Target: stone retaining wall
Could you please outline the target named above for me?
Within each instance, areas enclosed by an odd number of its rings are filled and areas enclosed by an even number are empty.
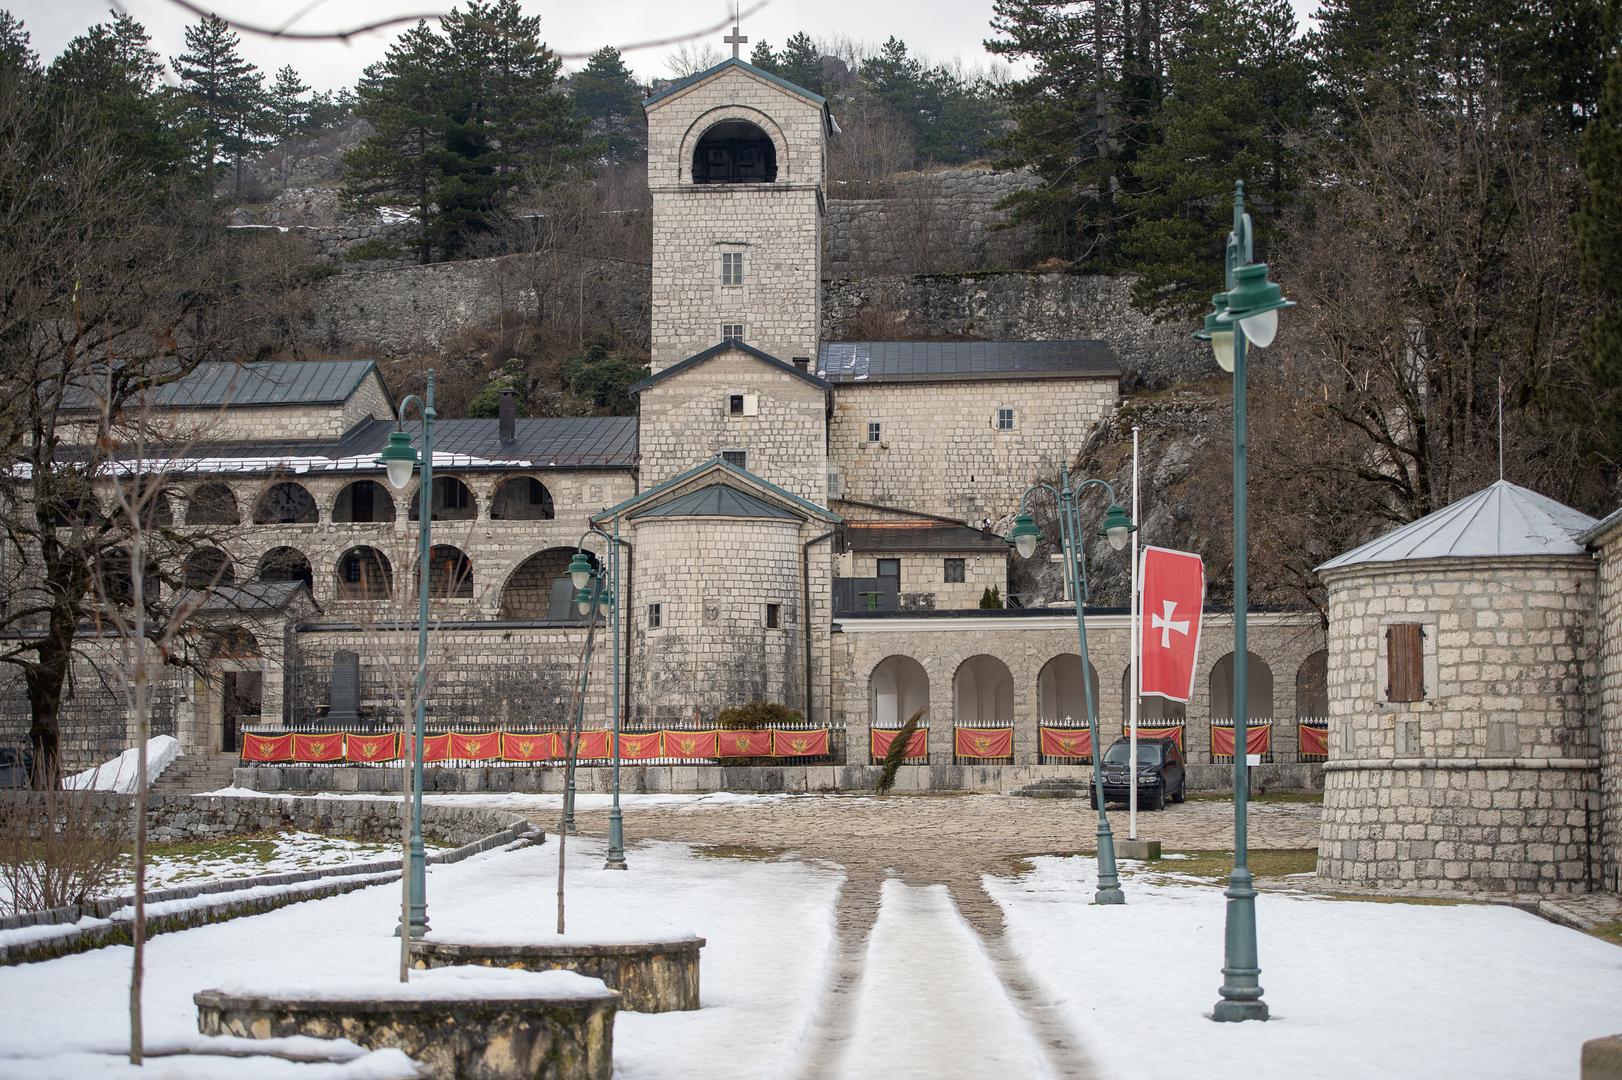
[[[1031,227],[1000,228],[1008,214],[998,207],[1005,198],[1038,182],[1034,177],[1022,172],[999,172],[983,166],[898,175],[871,182],[830,182],[823,237],[824,271],[833,278],[879,274],[1023,268],[1038,254],[1038,237]]]

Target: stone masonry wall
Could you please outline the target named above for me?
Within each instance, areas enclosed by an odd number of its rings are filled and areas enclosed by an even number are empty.
[[[1008,214],[998,206],[1007,197],[1037,182],[1026,172],[999,172],[983,166],[896,175],[877,181],[841,181],[830,183],[823,243],[823,271],[833,278],[855,278],[881,274],[954,272],[1026,268],[1037,255],[1038,239],[1030,227],[1001,228]]]
[[[1602,880],[1612,891],[1622,891],[1622,521],[1618,521],[1595,542],[1599,557],[1597,624],[1599,628],[1597,685],[1594,697],[1599,730],[1604,848]]]
[[[827,474],[824,427],[826,400],[825,391],[805,380],[741,352],[727,352],[645,389],[640,395],[639,480],[643,491],[726,450],[746,450],[748,471],[820,505],[826,502]],[[735,415],[730,412],[730,396],[737,394],[758,394],[757,415]]]
[[[904,610],[907,605],[907,597],[927,597],[927,608],[937,610],[977,609],[985,589],[995,587],[1000,597],[1007,593],[1008,559],[1006,554],[975,551],[928,550],[912,551],[853,552],[840,576],[877,577],[877,562],[882,559],[898,559],[900,566],[900,593]],[[964,572],[962,582],[946,582],[945,577],[945,560],[962,559]]]
[[[1567,891],[1583,888],[1588,840],[1584,813],[1598,780],[1598,731],[1590,716],[1595,641],[1595,575],[1592,560],[1582,556],[1444,560],[1355,566],[1325,576],[1329,589],[1329,756],[1318,873],[1328,879],[1382,887],[1404,885],[1514,891]],[[1387,701],[1385,628],[1397,622],[1423,625],[1425,697],[1416,703]]]
[[[1116,406],[1116,379],[1110,377],[1089,379],[987,380],[952,383],[901,383],[839,384],[835,390],[833,416],[829,424],[830,469],[839,475],[839,496],[973,521],[999,517],[1017,507],[1020,494],[1041,475],[1057,472],[1064,451],[1079,447]],[[999,432],[994,425],[999,406],[1015,409],[1015,428]],[[881,442],[867,442],[868,422],[881,423]]]

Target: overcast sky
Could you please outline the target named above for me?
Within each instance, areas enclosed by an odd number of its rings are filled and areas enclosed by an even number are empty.
[[[751,39],[743,55],[762,37],[778,48],[790,34],[803,29],[814,37],[841,35],[878,44],[892,34],[937,63],[959,56],[968,65],[988,65],[996,61],[982,49],[992,11],[992,0],[771,0],[762,10],[743,19],[743,33]],[[680,35],[726,20],[731,8],[727,0],[523,0],[524,11],[542,16],[542,38],[558,53],[588,53],[608,43],[618,46]],[[358,37],[351,43],[286,41],[244,34],[244,52],[267,73],[289,62],[318,90],[353,84],[364,66],[380,58],[402,26]],[[107,0],[0,0],[25,22],[37,51],[48,60],[72,37],[107,14]],[[326,0],[297,24],[306,30],[330,30],[357,26],[388,17],[449,10],[450,0]],[[127,11],[146,26],[165,59],[183,50],[183,28],[196,19],[168,0],[124,0]],[[228,0],[213,7],[221,16],[259,23],[279,23],[307,4],[305,0]],[[674,47],[664,46],[627,52],[627,63],[642,78],[668,75],[665,60]],[[1316,6],[1315,0],[1293,0],[1300,18]],[[721,48],[721,31],[700,39]],[[569,69],[581,66],[580,61],[567,61]]]

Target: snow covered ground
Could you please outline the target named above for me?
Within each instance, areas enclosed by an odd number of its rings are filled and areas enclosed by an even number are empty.
[[[1089,857],[1042,857],[1020,878],[985,878],[987,889],[1003,910],[1013,949],[1108,1076],[1186,1080],[1216,1062],[1242,1062],[1244,1074],[1257,1080],[1471,1077],[1477,1080],[1538,1080],[1577,1076],[1581,1042],[1622,1030],[1622,948],[1505,906],[1434,906],[1358,902],[1264,892],[1257,900],[1261,979],[1273,1018],[1268,1023],[1219,1024],[1207,1019],[1221,982],[1225,901],[1219,888],[1206,884],[1153,883],[1132,863],[1124,863],[1125,907],[1092,907],[1094,864]]]
[[[369,842],[302,831],[289,831],[273,835],[231,839],[212,844],[158,846],[148,863],[147,888],[156,890],[169,886],[338,866],[398,857],[401,845]],[[128,888],[129,882],[126,878],[118,892]],[[431,843],[426,846],[431,851],[440,847]]]
[[[630,872],[604,872],[602,843],[576,838],[569,841],[569,935],[696,932],[705,937],[701,1011],[652,1015],[621,1013],[615,1025],[617,1074],[633,1078],[776,1077],[798,1053],[829,959],[840,874],[801,863],[702,858],[681,845],[651,844],[632,849]],[[145,998],[148,1041],[166,1047],[201,1045],[191,994],[208,987],[282,984],[302,978],[373,973],[386,977],[397,965],[398,884],[388,884],[260,915],[156,937],[149,942]],[[341,1077],[345,1080],[378,1080],[401,1075],[399,1059],[370,1055],[344,1065],[292,1066],[262,1061],[229,1066],[173,1058],[161,1070],[127,1071],[116,1060],[127,1040],[128,947],[113,947],[41,963],[0,969],[0,1079],[105,1076]],[[478,933],[505,926],[528,937],[543,936],[555,921],[556,838],[542,846],[486,853],[457,864],[429,867],[429,915],[434,931]]]
[[[68,789],[106,791],[132,795],[136,789],[140,762],[137,748],[131,747],[115,758],[96,767],[63,778],[63,786]],[[180,755],[180,745],[176,739],[167,735],[159,735],[148,740],[146,757],[148,788]]]

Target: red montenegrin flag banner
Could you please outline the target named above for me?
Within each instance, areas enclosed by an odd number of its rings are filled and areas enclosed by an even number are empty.
[[[659,731],[643,733],[621,733],[619,744],[619,755],[622,759],[633,760],[656,758],[662,756],[661,737],[663,733]]]
[[[349,733],[345,735],[346,749],[346,760],[353,762],[378,762],[394,760],[398,756],[398,739],[395,733],[365,735]]]
[[[896,730],[871,729],[871,746],[873,757],[882,760],[887,754],[898,733]],[[907,746],[905,757],[909,759],[927,756],[927,727],[915,730]]]
[[[292,738],[294,759],[299,762],[331,762],[341,760],[344,755],[344,735],[340,733],[314,735],[295,733]]]
[[[1184,725],[1173,725],[1151,726],[1140,723],[1137,728],[1138,739],[1171,739],[1181,750],[1184,746]]]
[[[555,733],[505,733],[501,733],[501,758],[506,761],[523,762],[541,761],[559,756],[558,750],[559,740]]]
[[[663,731],[663,741],[665,756],[682,758],[713,759],[719,756],[717,744],[717,731],[682,731]]]
[[[1091,757],[1091,738],[1089,730],[1042,727],[1039,729],[1041,753],[1045,756],[1072,757]]]
[[[1271,724],[1259,725],[1247,725],[1247,754],[1264,754],[1270,752],[1271,736]],[[1216,756],[1233,756],[1235,743],[1234,728],[1213,726],[1211,730],[1212,744],[1212,754]]]
[[[423,745],[423,759],[424,763],[444,761],[449,757],[450,734],[445,734],[426,736]],[[414,748],[414,739],[407,735],[405,741]]]
[[[449,733],[448,756],[453,759],[462,760],[491,760],[500,757],[500,737],[496,732],[473,734]]]
[[[719,758],[731,758],[770,756],[772,752],[772,732],[768,730],[724,730],[719,733],[718,742]]]
[[[242,756],[244,760],[258,762],[288,762],[293,760],[293,737],[291,733],[278,736],[267,736],[243,733]]]
[[[579,732],[576,741],[575,757],[579,760],[598,760],[610,758],[609,730],[605,729],[590,729]]]
[[[1205,582],[1202,559],[1198,555],[1148,546],[1142,552],[1140,638],[1141,693],[1187,703],[1193,696]]]
[[[985,759],[1011,757],[1012,753],[1012,728],[956,728],[954,732],[955,752],[958,757]]]
[[[823,756],[829,754],[830,734],[828,729],[799,731],[785,731],[779,730],[772,733],[772,753],[778,757]]]
[[[1301,724],[1298,726],[1299,738],[1299,753],[1305,755],[1328,756],[1328,731],[1326,727]]]

